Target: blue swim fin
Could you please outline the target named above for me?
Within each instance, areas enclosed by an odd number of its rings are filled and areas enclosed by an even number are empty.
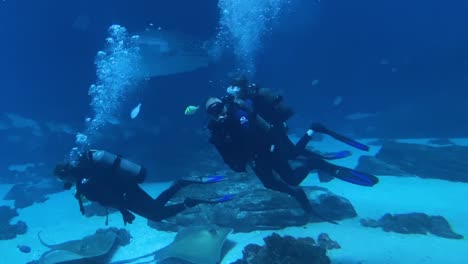
[[[233,199],[234,199],[235,195],[226,195],[212,199],[208,200],[207,203],[221,203],[229,201]]]
[[[225,176],[221,175],[216,175],[212,176],[202,177],[202,182],[205,183],[213,183],[225,180],[226,179],[228,179]]]
[[[365,151],[369,151],[369,146],[365,145],[345,136],[331,130],[330,130],[321,124],[319,123],[313,123],[310,128],[316,132],[325,134],[330,136],[344,143],[361,150]]]
[[[196,184],[213,183],[221,181],[226,179],[226,177],[222,175],[213,175],[215,176],[210,176],[200,177],[196,176],[192,177],[188,177],[182,178],[182,181],[189,184]]]
[[[364,186],[371,187],[378,183],[380,181],[379,180],[376,176],[361,172],[352,169],[340,167],[336,172],[335,177],[341,180],[354,184]]]

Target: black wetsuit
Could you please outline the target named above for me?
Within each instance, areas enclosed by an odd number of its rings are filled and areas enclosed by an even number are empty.
[[[288,184],[295,185],[299,185],[308,175],[311,171],[316,170],[326,173],[331,176],[335,174],[340,170],[347,170],[347,168],[333,164],[325,160],[322,156],[307,149],[306,147],[311,138],[309,135],[305,134],[300,138],[296,144],[293,143],[285,131],[276,133],[273,140],[274,144],[274,153],[273,158],[275,161],[275,169]],[[292,167],[289,163],[289,161],[299,161],[299,166]]]
[[[254,171],[265,187],[271,189],[283,192],[291,195],[297,199],[306,211],[313,212],[310,203],[305,193],[299,185],[311,171],[318,170],[320,181],[329,181],[334,178],[339,178],[355,184],[370,186],[379,181],[375,177],[327,162],[323,156],[306,149],[307,144],[312,139],[307,133],[295,144],[290,140],[284,122],[293,115],[293,111],[282,102],[282,98],[274,95],[267,89],[254,88],[252,92],[248,92],[244,99],[236,99],[236,103],[231,103],[235,100],[230,99],[224,104],[228,106],[228,118],[221,123],[212,121],[209,126],[211,133],[211,140],[227,164],[235,171],[245,171],[246,164],[250,163]],[[366,181],[359,183],[353,174],[361,174]],[[300,166],[292,167],[289,161],[301,161]],[[259,117],[264,121],[258,123]],[[266,121],[268,128],[264,128]]]
[[[296,150],[286,150],[286,141],[283,149],[283,142],[280,148],[281,152],[271,151],[271,147],[276,140],[277,136],[265,131],[256,121],[256,116],[242,107],[236,104],[229,105],[227,118],[222,123],[213,121],[208,126],[211,132],[211,137],[210,141],[216,148],[227,165],[236,172],[246,171],[246,165],[250,164],[255,173],[265,187],[274,190],[289,194],[297,199],[306,211],[312,211],[310,203],[302,188],[297,186],[304,178],[302,170],[293,170],[288,162],[289,155],[296,155],[288,152]],[[296,174],[301,171],[301,175]]]
[[[274,148],[273,151],[274,155],[270,157],[266,154],[266,159],[270,158],[273,163],[275,171],[280,175],[283,180],[289,184],[297,186],[303,181],[312,170],[316,170],[324,172],[332,177],[340,171],[347,171],[349,169],[327,162],[324,157],[305,148],[311,139],[311,137],[305,133],[296,144],[292,142],[288,135],[285,123],[294,113],[293,109],[285,104],[281,96],[275,95],[273,91],[267,88],[262,88],[256,85],[252,85],[248,90],[244,99],[237,99],[241,108],[248,108],[253,115],[258,115],[271,126],[268,133],[269,143],[268,149]],[[300,161],[298,166],[291,166],[288,161]]]
[[[133,221],[135,217],[131,212],[153,221],[159,221],[175,215],[189,207],[194,206],[192,203],[180,203],[166,206],[166,204],[174,195],[178,191],[188,184],[182,181],[176,181],[173,185],[163,192],[155,199],[146,193],[136,182],[132,182],[122,177],[111,168],[106,169],[95,166],[88,160],[82,160],[72,171],[76,179],[76,197],[78,198],[81,212],[84,214],[84,208],[81,201],[81,194],[89,200],[100,204],[105,207],[110,207],[119,210],[122,215],[125,224]]]

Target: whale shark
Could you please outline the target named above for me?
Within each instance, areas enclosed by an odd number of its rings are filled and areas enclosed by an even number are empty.
[[[138,43],[140,50],[141,60],[142,60],[139,71],[142,76],[146,78],[176,74],[194,71],[200,68],[209,66],[210,58],[206,45],[206,41],[197,38],[181,32],[170,31],[157,29],[150,29],[143,32],[138,33]]]

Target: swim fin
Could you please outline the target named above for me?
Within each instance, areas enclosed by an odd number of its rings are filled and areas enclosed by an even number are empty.
[[[228,179],[225,176],[221,175],[216,175],[212,176],[202,177],[202,182],[205,183],[213,183],[225,180],[226,179]]]
[[[196,184],[213,183],[221,181],[226,179],[226,177],[221,175],[212,175],[214,176],[197,177],[199,176],[188,177],[182,178],[182,182],[183,180],[185,183],[192,184],[190,183]]]
[[[339,179],[353,184],[364,186],[371,187],[378,183],[380,181],[379,180],[376,176],[361,172],[352,169],[341,167],[340,168],[339,167],[334,175],[334,176]]]
[[[207,203],[211,203],[213,204],[226,202],[231,200],[234,199],[235,195],[226,195],[212,199],[208,200]]]
[[[365,151],[369,151],[369,146],[365,145],[345,136],[331,130],[330,130],[321,124],[319,123],[313,123],[310,128],[316,132],[325,134],[330,136],[344,143],[361,150]]]

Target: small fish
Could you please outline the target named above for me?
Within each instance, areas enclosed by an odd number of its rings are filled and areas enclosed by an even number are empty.
[[[358,113],[353,113],[346,116],[345,117],[346,120],[357,120],[366,119],[378,115],[378,113],[370,113],[356,112]]]
[[[336,96],[333,102],[333,106],[338,106],[342,103],[343,99],[341,96],[337,96],[337,98]]]
[[[389,64],[389,60],[385,58],[383,58],[380,60],[380,64],[383,65],[388,65]]]
[[[19,250],[20,251],[24,253],[29,253],[31,252],[31,248],[29,246],[23,245],[17,245],[17,247]]]
[[[315,86],[319,84],[320,80],[318,79],[316,79],[312,81],[312,86]]]
[[[200,106],[195,106],[189,105],[185,110],[185,115],[191,115],[195,114],[198,110]]]
[[[138,115],[140,111],[141,105],[141,103],[140,103],[132,110],[130,115],[132,119],[135,119]]]

